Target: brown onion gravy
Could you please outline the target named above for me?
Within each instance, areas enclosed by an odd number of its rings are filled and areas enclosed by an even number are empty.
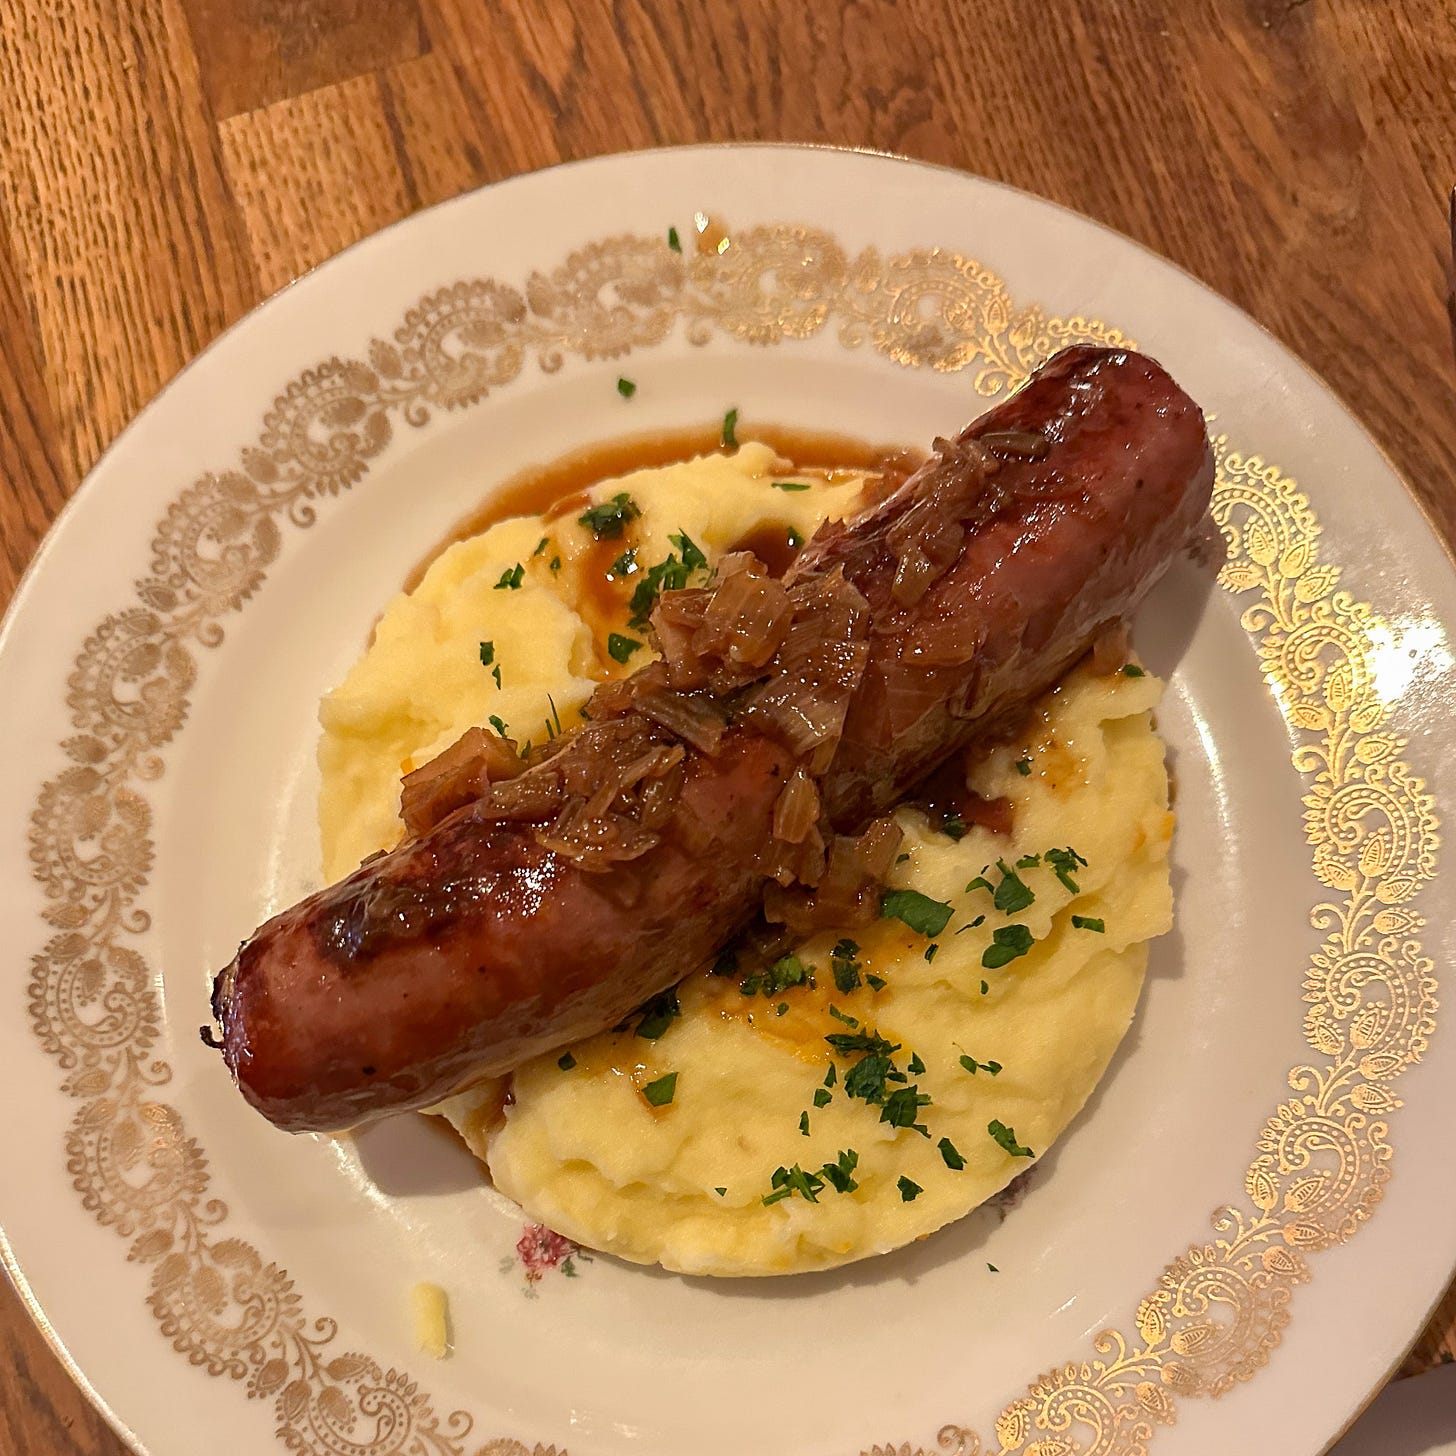
[[[451,545],[475,537],[503,519],[538,513],[548,522],[586,510],[591,487],[638,470],[676,463],[721,449],[721,420],[712,423],[613,439],[576,450],[547,463],[531,466],[510,478],[448,532],[407,575],[403,590],[413,592],[432,563]],[[849,436],[782,425],[758,424],[739,426],[741,439],[766,442],[800,474],[821,474],[829,482],[847,472],[870,474],[865,491],[870,500],[878,499],[905,479],[924,457],[921,453],[907,448],[876,445]],[[787,526],[764,524],[738,545],[754,551],[776,575],[787,569],[797,549],[790,543]],[[596,542],[595,556],[583,574],[585,581],[602,588],[602,612],[616,602],[605,572],[623,549],[620,541]]]

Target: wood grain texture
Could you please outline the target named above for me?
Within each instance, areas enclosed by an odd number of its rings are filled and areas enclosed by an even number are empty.
[[[881,147],[979,172],[1070,204],[1166,254],[1249,311],[1323,375],[1391,455],[1448,541],[1456,540],[1456,425],[1450,345],[1442,305],[1444,195],[1456,176],[1456,5],[1384,0],[844,0],[834,5],[742,0],[732,6],[674,0],[107,0],[5,0],[0,46],[0,602],[60,504],[115,433],[174,371],[255,300],[369,231],[468,187],[567,159],[641,146],[709,140],[787,140]],[[15,1299],[0,1291],[0,1451],[114,1456],[120,1449],[52,1358]],[[1407,1372],[1456,1357],[1456,1292],[1406,1362]]]

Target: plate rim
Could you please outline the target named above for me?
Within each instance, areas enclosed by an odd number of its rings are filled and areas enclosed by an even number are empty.
[[[399,219],[348,245],[254,305],[200,350],[143,405],[105,449],[51,523],[15,589],[0,626],[0,653],[4,652],[14,623],[24,613],[34,581],[39,577],[67,526],[98,490],[103,469],[126,446],[135,428],[166,400],[173,387],[236,332],[257,324],[269,307],[350,253],[412,223],[427,213],[442,212],[479,194],[543,174],[591,168],[599,163],[663,155],[711,152],[819,153],[846,154],[921,168],[1006,192],[1045,207],[1051,207],[1134,248],[1143,259],[1170,270],[1254,327],[1283,361],[1295,364],[1366,440],[1407,495],[1428,534],[1441,550],[1450,584],[1456,581],[1456,551],[1439,531],[1420,496],[1361,420],[1321,375],[1259,321],[1183,267],[1102,222],[1026,190],[946,164],[924,161],[870,148],[819,144],[725,142],[645,149],[568,160],[487,183]],[[68,1373],[120,1436],[137,1451],[145,1450],[140,1439],[101,1398],[45,1314],[19,1264],[6,1233],[0,1227],[0,1257],[26,1309]],[[1439,1305],[1445,1289],[1437,1291],[1430,1309]],[[1410,1339],[1413,1345],[1423,1326],[1418,1326]],[[1367,1406],[1385,1381],[1367,1397]]]

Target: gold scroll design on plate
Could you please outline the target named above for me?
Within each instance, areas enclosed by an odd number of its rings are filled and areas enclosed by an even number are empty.
[[[464,281],[425,296],[363,360],[331,359],[300,374],[274,402],[238,470],[205,475],[178,496],[157,528],[150,565],[131,604],[107,617],[84,642],[67,685],[74,734],[61,745],[69,764],[43,787],[32,819],[31,856],[53,934],[35,958],[29,989],[31,1025],[80,1106],[66,1138],[67,1167],[85,1209],[128,1242],[128,1259],[150,1266],[149,1305],[166,1339],[194,1365],[241,1383],[250,1398],[271,1400],[280,1441],[305,1456],[463,1456],[473,1424],[464,1411],[441,1415],[413,1377],[358,1352],[337,1352],[334,1321],[307,1313],[293,1279],[246,1241],[225,1236],[228,1207],[211,1196],[207,1158],[161,1090],[170,1081],[151,969],[132,945],[150,924],[141,902],[155,858],[147,786],[164,772],[163,750],[185,722],[199,650],[222,644],[224,617],[242,607],[262,583],[288,529],[312,526],[320,502],[357,482],[392,439],[396,418],[415,428],[515,380],[530,361],[552,373],[570,356],[601,361],[661,343],[679,325],[699,345],[718,332],[754,345],[806,338],[833,327],[843,347],[869,346],[905,367],[969,371],[985,397],[1016,387],[1043,358],[1069,342],[1129,343],[1102,322],[1015,307],[1004,284],[981,264],[940,249],[850,257],[825,231],[774,225],[736,233],[725,255],[680,257],[659,241],[621,236],[591,245],[518,290],[493,280]],[[1419,1054],[1434,1024],[1434,982],[1416,938],[1422,921],[1408,901],[1433,870],[1435,817],[1368,687],[1370,609],[1338,591],[1335,570],[1315,562],[1316,525],[1303,496],[1272,467],[1231,454],[1220,441],[1219,520],[1234,549],[1223,584],[1257,597],[1244,616],[1287,712],[1310,736],[1295,764],[1310,780],[1307,827],[1321,879],[1343,897],[1311,912],[1328,937],[1308,979],[1310,1040],[1327,1062],[1290,1072],[1293,1094],[1267,1123],[1247,1185],[1249,1205],[1220,1211],[1213,1241],[1178,1258],[1137,1311],[1138,1340],[1108,1331],[1095,1341],[1096,1357],[1046,1373],[994,1422],[1000,1449],[1035,1456],[1142,1451],[1155,1424],[1173,1420],[1173,1394],[1220,1393],[1264,1363],[1285,1322],[1290,1289],[1308,1275],[1303,1253],[1346,1238],[1369,1213],[1388,1174],[1391,1082]],[[943,1427],[935,1451],[977,1456],[983,1445],[969,1429]],[[481,1456],[533,1456],[521,1442],[503,1436],[478,1449]],[[912,1456],[909,1444],[874,1449]]]

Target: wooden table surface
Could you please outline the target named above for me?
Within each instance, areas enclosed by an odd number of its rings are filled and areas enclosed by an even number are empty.
[[[738,0],[733,4],[635,0],[3,0],[0,48],[0,606],[56,512],[111,439],[180,367],[254,303],[362,235],[465,189],[566,159],[663,143],[766,139],[867,145],[966,168],[1054,198],[1152,246],[1233,299],[1325,376],[1401,468],[1449,540],[1456,540],[1456,417],[1451,346],[1442,303],[1445,193],[1456,179],[1456,7],[1385,0],[840,0]],[[64,1373],[8,1288],[0,1286],[0,1452],[113,1455],[123,1449]],[[1456,1289],[1406,1362],[1407,1373],[1456,1356]]]

